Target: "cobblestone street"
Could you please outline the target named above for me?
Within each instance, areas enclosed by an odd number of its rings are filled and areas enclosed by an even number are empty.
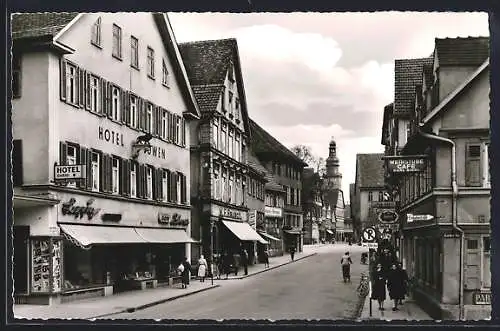
[[[210,291],[134,312],[114,315],[106,317],[116,319],[269,319],[273,320],[286,319],[332,319],[355,318],[355,309],[358,299],[356,288],[359,284],[361,272],[365,272],[367,267],[359,263],[361,251],[361,247],[339,244],[318,248],[318,255],[248,278],[225,281],[222,287]],[[351,252],[353,261],[352,270],[352,282],[347,284],[343,283],[340,267],[340,258],[347,248]]]

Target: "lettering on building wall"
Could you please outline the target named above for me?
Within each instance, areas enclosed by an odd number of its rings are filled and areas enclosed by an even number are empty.
[[[115,132],[115,131],[104,128],[101,126],[99,126],[99,130],[98,135],[99,140],[103,140],[110,143],[118,145],[123,147],[124,145],[123,133]]]
[[[491,305],[491,293],[487,292],[483,293],[479,292],[477,292],[473,294],[473,304],[476,305]]]
[[[222,216],[228,217],[236,219],[242,219],[241,212],[233,210],[226,208],[222,208],[221,211]]]
[[[96,216],[100,211],[102,209],[91,207],[95,199],[89,199],[86,204],[86,206],[75,206],[76,200],[75,198],[71,198],[69,201],[62,204],[62,215],[73,215],[76,219],[80,219],[86,215],[88,220],[90,220]]]
[[[171,217],[170,214],[163,213],[159,213],[158,216],[158,222],[165,225],[175,227],[187,227],[189,224],[189,219],[182,219],[181,215],[177,213],[174,213]]]
[[[161,158],[162,159],[166,159],[166,153],[165,149],[160,147],[154,146],[153,145],[150,149],[146,150],[146,153],[155,157]]]

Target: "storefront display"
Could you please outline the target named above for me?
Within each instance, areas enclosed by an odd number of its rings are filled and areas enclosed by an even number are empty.
[[[32,264],[31,291],[33,293],[56,293],[61,291],[61,245],[59,240],[55,240],[48,238],[39,239],[37,238],[32,238],[31,241]]]

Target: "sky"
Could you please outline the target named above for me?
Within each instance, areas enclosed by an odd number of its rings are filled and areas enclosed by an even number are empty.
[[[178,42],[231,38],[237,39],[247,102],[250,117],[288,148],[298,144],[308,145],[316,157],[328,158],[328,145],[333,136],[337,144],[337,155],[340,160],[340,170],[343,175],[342,188],[348,201],[349,183],[354,183],[355,175],[356,153],[380,153],[384,150],[380,142],[384,106],[392,102],[394,98],[394,60],[431,56],[434,48],[434,39],[489,35],[488,18],[487,13],[430,13],[408,12],[379,12],[375,13],[253,13],[249,14],[227,13],[168,13]]]

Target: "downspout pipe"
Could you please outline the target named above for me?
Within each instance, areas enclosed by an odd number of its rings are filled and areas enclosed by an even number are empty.
[[[422,132],[421,128],[424,124],[420,122],[418,129],[419,134],[424,137],[433,140],[445,142],[451,145],[451,174],[452,196],[452,226],[456,231],[460,233],[460,262],[459,269],[460,267],[459,288],[459,319],[464,320],[464,284],[462,284],[464,279],[464,268],[463,266],[464,262],[465,238],[463,229],[458,226],[458,195],[457,172],[456,147],[453,140],[432,134]]]

